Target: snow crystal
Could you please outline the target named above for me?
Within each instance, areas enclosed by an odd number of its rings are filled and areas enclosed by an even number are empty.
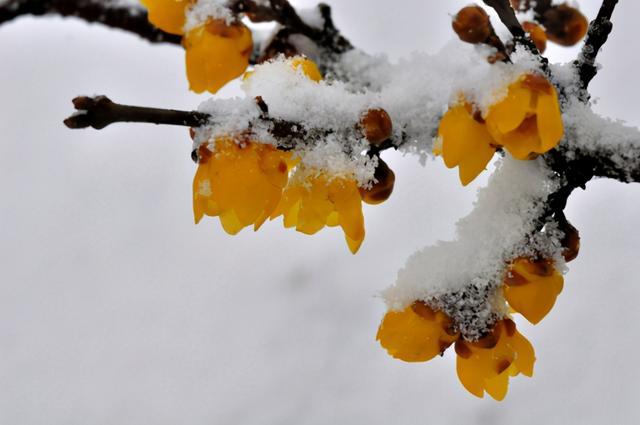
[[[623,174],[619,178],[624,178],[628,181],[632,181],[631,173],[636,172],[640,167],[640,151],[638,147],[640,140],[640,132],[638,128],[627,126],[623,121],[613,120],[599,116],[587,105],[577,101],[567,103],[563,112],[563,118],[565,129],[567,135],[566,140],[562,147],[569,151],[568,155],[586,153],[606,159],[617,170],[622,170]]]
[[[231,10],[227,7],[228,1],[226,0],[199,0],[188,9],[186,15],[186,20],[184,28],[185,32],[204,24],[211,19],[220,19],[225,20],[228,25],[235,21],[235,17]]]

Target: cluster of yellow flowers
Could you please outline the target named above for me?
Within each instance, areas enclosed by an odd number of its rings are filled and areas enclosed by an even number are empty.
[[[193,185],[194,215],[197,224],[205,215],[218,216],[225,231],[233,235],[251,224],[256,231],[266,220],[283,216],[284,226],[309,235],[315,234],[326,226],[341,226],[348,246],[354,255],[359,249],[365,236],[362,202],[377,204],[387,199],[391,195],[393,174],[381,159],[378,169],[384,171],[384,177],[377,172],[378,183],[368,190],[359,187],[354,176],[333,176],[322,170],[307,167],[291,152],[286,152],[251,139],[223,137],[216,139],[211,146],[202,145],[199,150],[199,164]],[[323,77],[314,62],[302,57],[290,59],[291,66],[311,80],[318,83]]]
[[[376,184],[370,189],[359,187],[354,175],[332,175],[326,171],[308,166],[295,153],[262,143],[248,134],[218,136],[198,149],[198,167],[193,183],[193,207],[196,224],[206,215],[219,218],[225,231],[233,235],[250,225],[257,231],[267,219],[283,218],[284,226],[311,235],[326,227],[341,226],[351,253],[357,253],[365,236],[362,202],[377,204],[387,199],[392,193],[395,175],[381,159],[374,175]],[[559,145],[564,131],[556,88],[542,75],[530,73],[521,76],[506,88],[506,96],[483,112],[462,95],[448,110],[441,120],[433,153],[442,156],[447,167],[458,167],[461,183],[466,186],[483,171],[497,150],[505,149],[517,160],[531,160]],[[376,337],[392,357],[411,362],[428,361],[455,344],[458,376],[465,389],[481,398],[485,392],[498,401],[507,394],[509,378],[521,374],[532,377],[535,356],[532,344],[518,332],[509,314],[499,320],[478,340],[465,340],[453,318],[422,300],[417,300],[403,310],[386,312]],[[216,92],[229,81],[245,73],[252,49],[251,31],[239,21],[231,23],[220,19],[213,19],[185,33],[185,16],[196,0],[142,0],[153,24],[167,32],[182,35],[186,54],[187,74],[192,90]],[[518,313],[536,325],[549,313],[563,287],[563,278],[550,259],[516,258],[505,267],[501,294],[511,313]],[[493,33],[486,15],[478,6],[469,6],[456,16],[453,27],[463,40],[475,43],[487,42]],[[363,115],[358,126],[372,147],[379,147],[388,141],[392,133],[391,117],[382,109],[372,109]],[[323,78],[315,63],[303,57],[290,58],[291,66],[312,81],[320,82]],[[583,36],[582,20],[562,19],[575,25],[563,31],[575,38]],[[546,42],[546,35],[541,28],[529,24],[526,29],[537,43]]]
[[[149,21],[159,28],[169,33],[183,36],[183,45],[186,51],[186,68],[191,90],[198,93],[206,91],[215,93],[228,82],[242,75],[248,66],[253,47],[252,33],[244,24],[239,21],[230,24],[222,19],[211,19],[205,23],[186,32],[184,30],[187,10],[195,3],[195,0],[140,0],[148,10]]]
[[[391,356],[409,362],[420,362],[427,361],[444,352],[450,346],[455,343],[455,351],[457,355],[457,374],[464,387],[473,394],[481,398],[486,393],[497,400],[502,400],[507,393],[509,378],[521,374],[532,377],[535,357],[533,348],[527,339],[517,331],[515,323],[508,317],[497,322],[491,331],[477,341],[465,341],[456,329],[455,322],[443,312],[435,310],[423,301],[417,301],[403,310],[387,312],[379,327],[377,338]],[[503,288],[504,297],[514,313],[519,313],[532,323],[537,323],[551,310],[563,285],[563,278],[550,261],[519,258],[506,267]]]
[[[521,160],[530,160],[556,147],[563,136],[563,124],[556,89],[546,78],[536,74],[527,74],[522,76],[508,87],[506,97],[490,107],[485,116],[464,98],[449,109],[440,122],[437,141],[434,146],[434,153],[442,156],[447,167],[458,167],[460,179],[463,185],[469,184],[483,171],[497,150],[504,147],[515,158]]]

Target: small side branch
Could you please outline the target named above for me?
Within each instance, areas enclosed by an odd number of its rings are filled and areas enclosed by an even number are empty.
[[[66,17],[75,17],[91,23],[98,23],[113,28],[117,28],[137,35],[153,43],[167,43],[180,45],[182,37],[170,34],[156,28],[148,22],[146,12],[142,7],[130,6],[123,6],[110,1],[100,0],[10,0],[0,5],[0,25],[19,17],[29,15],[33,16],[56,15]]]
[[[619,0],[604,0],[597,16],[591,23],[584,46],[575,64],[578,70],[582,90],[586,92],[589,84],[597,73],[597,68],[595,62],[600,49],[603,47],[612,31],[613,27],[611,20],[613,13]]]
[[[124,105],[115,103],[105,96],[91,97],[80,96],[72,100],[77,112],[65,120],[64,124],[71,129],[81,129],[90,127],[96,129],[102,129],[113,123],[122,122],[132,122],[198,127],[205,124],[211,116],[195,111],[184,111],[132,106]]]
[[[539,57],[544,71],[548,74],[548,60],[541,55],[533,41],[529,38],[517,18],[514,10],[511,5],[509,0],[483,0],[485,4],[494,9],[498,15],[501,21],[507,28],[513,37],[515,44],[524,46],[524,47],[535,55]]]

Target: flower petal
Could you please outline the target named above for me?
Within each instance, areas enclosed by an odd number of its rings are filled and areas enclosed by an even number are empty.
[[[560,142],[564,134],[564,130],[560,108],[555,88],[552,95],[540,94],[538,98],[537,109],[537,127],[541,142],[541,146],[538,153],[544,153],[556,147]]]

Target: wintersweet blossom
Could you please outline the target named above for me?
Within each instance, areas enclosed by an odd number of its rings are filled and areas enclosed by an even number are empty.
[[[234,235],[247,226],[252,225],[256,231],[272,213],[280,202],[284,188],[288,181],[289,171],[295,164],[291,152],[284,152],[271,146],[251,141],[238,142],[230,138],[217,139],[212,153],[206,145],[200,148],[200,163],[193,182],[193,205],[195,222],[197,223],[206,215],[219,217],[222,226],[227,233]]]
[[[521,314],[532,324],[537,324],[545,317],[552,308],[563,287],[563,277],[555,268],[551,261],[545,260],[536,261],[524,258],[518,258],[511,264],[505,276],[503,290],[505,299],[513,310]]]
[[[392,357],[409,362],[422,362],[427,361],[442,353],[459,338],[459,334],[453,330],[453,321],[441,311],[435,311],[422,301],[417,301],[401,311],[391,311],[387,312],[379,327],[376,338]]]
[[[230,81],[242,75],[248,67],[251,54],[253,50],[253,43],[251,30],[240,21],[228,23],[226,19],[211,17],[204,23],[191,28],[185,33],[186,15],[190,7],[194,4],[196,0],[141,0],[143,4],[148,10],[148,18],[150,22],[159,28],[167,32],[183,36],[182,42],[186,52],[186,69],[191,91],[198,93],[206,91],[215,93]]]
[[[508,87],[506,97],[491,106],[485,117],[464,99],[450,108],[441,120],[438,133],[439,139],[434,148],[434,153],[442,155],[446,166],[450,168],[458,167],[461,182],[465,186],[476,178],[486,167],[496,150],[502,147],[506,148],[513,157],[522,160],[531,159],[556,147],[562,138],[564,131],[556,88],[542,76],[531,74],[525,74]]]
[[[355,254],[364,240],[365,232],[361,198],[355,178],[340,176],[330,176],[319,170],[309,170],[302,166],[297,168],[283,194],[281,202],[271,215],[272,219],[282,215],[284,219],[284,226],[288,228],[295,227],[297,231],[310,235],[315,234],[326,226],[334,227],[339,225],[344,233],[347,244],[351,252]]]
[[[154,25],[166,32],[173,34],[180,35],[184,34],[183,28],[186,20],[186,11],[189,6],[193,4],[195,0],[141,0],[141,3],[147,8],[149,21]]]
[[[191,90],[197,93],[208,91],[214,94],[227,83],[243,74],[248,66],[253,47],[252,35],[250,29],[240,22],[229,25],[222,19],[211,20],[203,26],[195,27],[186,34],[183,40],[183,44],[186,50],[186,61],[187,75]]]
[[[505,398],[508,389],[509,379],[521,373],[530,378],[533,374],[533,368],[535,361],[534,349],[528,340],[518,332],[514,322],[509,319],[504,319],[496,324],[492,332],[480,340],[473,342],[458,340],[455,345],[457,356],[456,368],[459,379],[465,388],[474,395],[483,398],[485,390],[490,396],[499,401]]]

